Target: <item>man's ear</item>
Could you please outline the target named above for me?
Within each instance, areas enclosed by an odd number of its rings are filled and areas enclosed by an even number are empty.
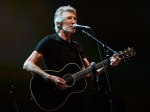
[[[57,27],[60,29],[62,27],[62,23],[61,22],[57,22]]]

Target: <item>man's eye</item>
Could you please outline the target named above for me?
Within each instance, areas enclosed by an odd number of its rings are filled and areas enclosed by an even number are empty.
[[[67,19],[72,19],[72,17],[67,17]]]

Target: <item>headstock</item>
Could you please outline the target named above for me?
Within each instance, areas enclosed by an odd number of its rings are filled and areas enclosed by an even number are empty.
[[[136,53],[133,47],[132,48],[128,47],[128,49],[123,51],[119,51],[119,57],[122,59],[129,59],[134,56],[136,55]]]

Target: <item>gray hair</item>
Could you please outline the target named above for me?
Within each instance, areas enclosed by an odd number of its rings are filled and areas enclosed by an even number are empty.
[[[54,28],[56,33],[57,33],[61,30],[60,29],[58,25],[59,22],[60,24],[63,20],[63,15],[62,17],[63,12],[71,12],[76,15],[76,9],[75,9],[72,7],[68,5],[69,6],[62,6],[57,9],[54,16],[54,21],[55,27]]]

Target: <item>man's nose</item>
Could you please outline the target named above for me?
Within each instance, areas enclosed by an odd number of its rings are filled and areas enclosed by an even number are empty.
[[[74,19],[72,19],[72,23],[76,23],[76,20]]]

